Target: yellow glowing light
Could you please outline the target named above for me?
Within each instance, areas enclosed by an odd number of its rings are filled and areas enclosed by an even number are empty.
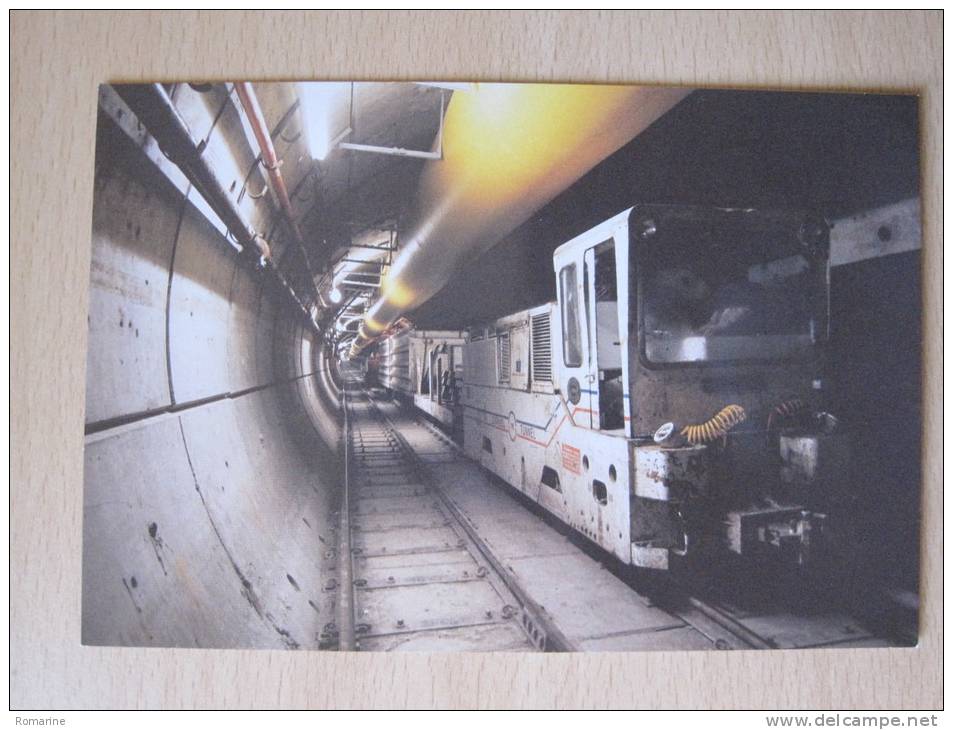
[[[449,181],[466,188],[471,203],[478,203],[488,211],[501,204],[522,206],[518,199],[526,194],[531,200],[554,195],[603,157],[632,136],[627,129],[641,117],[632,107],[632,100],[646,89],[619,86],[529,84],[483,84],[473,93],[455,95],[447,111],[443,143],[445,165],[433,166],[442,174],[431,176],[430,192],[440,194],[441,187]]]
[[[421,177],[415,216],[381,293],[354,348],[358,351],[404,312],[420,305],[445,285],[464,258],[475,256],[500,239],[654,121],[687,94],[687,90],[626,86],[482,83],[464,93],[454,93],[445,114],[441,159],[428,163]]]
[[[405,307],[411,304],[415,298],[415,294],[413,290],[407,287],[399,279],[388,278],[383,283],[381,288],[382,296],[386,297],[394,306],[401,307]]]
[[[364,328],[371,332],[375,333],[379,333],[385,330],[387,325],[379,322],[373,317],[367,317],[364,322]]]

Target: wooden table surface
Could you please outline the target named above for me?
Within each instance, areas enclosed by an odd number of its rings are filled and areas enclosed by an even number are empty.
[[[11,12],[11,58],[11,705],[14,709],[249,707],[674,708],[936,708],[941,705],[942,581],[941,307],[942,261],[942,12],[925,12],[461,12],[91,12]],[[923,594],[921,644],[916,649],[575,655],[388,655],[83,647],[80,643],[81,540],[86,323],[97,84],[122,80],[274,80],[290,78],[618,82],[797,89],[903,91],[922,95],[925,327]]]

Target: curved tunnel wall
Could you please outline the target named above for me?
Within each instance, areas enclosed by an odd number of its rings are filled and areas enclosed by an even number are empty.
[[[83,644],[173,646],[291,648],[317,646],[323,625],[333,620],[333,599],[322,590],[332,566],[330,519],[337,493],[339,427],[335,394],[326,390],[328,361],[319,355],[320,339],[276,285],[248,266],[208,216],[196,192],[174,184],[104,112],[100,115],[93,217],[87,376],[83,560]]]

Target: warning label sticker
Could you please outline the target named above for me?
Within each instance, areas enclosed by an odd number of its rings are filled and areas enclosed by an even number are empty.
[[[574,447],[562,443],[561,449],[562,457],[562,465],[566,470],[576,474],[580,474],[580,450]]]

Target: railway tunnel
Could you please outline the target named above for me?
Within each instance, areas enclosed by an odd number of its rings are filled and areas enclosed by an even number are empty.
[[[524,503],[503,501],[492,482],[470,473],[465,451],[431,406],[418,423],[383,390],[363,391],[365,367],[408,331],[456,332],[461,339],[431,352],[433,365],[473,338],[472,326],[556,299],[552,254],[556,247],[639,201],[679,205],[813,209],[841,224],[831,228],[833,334],[837,414],[868,425],[856,440],[872,452],[899,454],[863,504],[871,513],[852,528],[866,546],[904,556],[887,564],[867,556],[864,568],[905,596],[916,593],[916,464],[918,401],[918,329],[889,315],[899,296],[916,311],[918,226],[915,102],[903,97],[839,97],[675,89],[436,83],[102,85],[99,93],[88,327],[83,563],[83,640],[84,644],[299,649],[354,648],[354,630],[365,648],[703,648],[787,646],[805,631],[816,644],[844,642],[811,616],[802,626],[783,611],[772,641],[754,637],[762,624],[715,616],[698,601],[662,612],[623,581],[604,579],[605,565]],[[595,617],[619,625],[578,629],[580,607],[551,590],[557,575],[554,560],[577,595],[598,583],[608,609]],[[359,504],[373,486],[378,500],[428,498],[418,511],[348,505],[348,480]],[[873,504],[906,488],[903,515],[877,513]],[[399,547],[409,528],[425,531],[424,546]],[[853,641],[874,642],[874,633],[851,618]],[[880,372],[873,399],[861,373]],[[427,395],[443,393],[446,383],[431,374]],[[449,473],[454,486],[433,495]],[[527,556],[546,566],[529,572]],[[900,336],[907,347],[884,350]]]

